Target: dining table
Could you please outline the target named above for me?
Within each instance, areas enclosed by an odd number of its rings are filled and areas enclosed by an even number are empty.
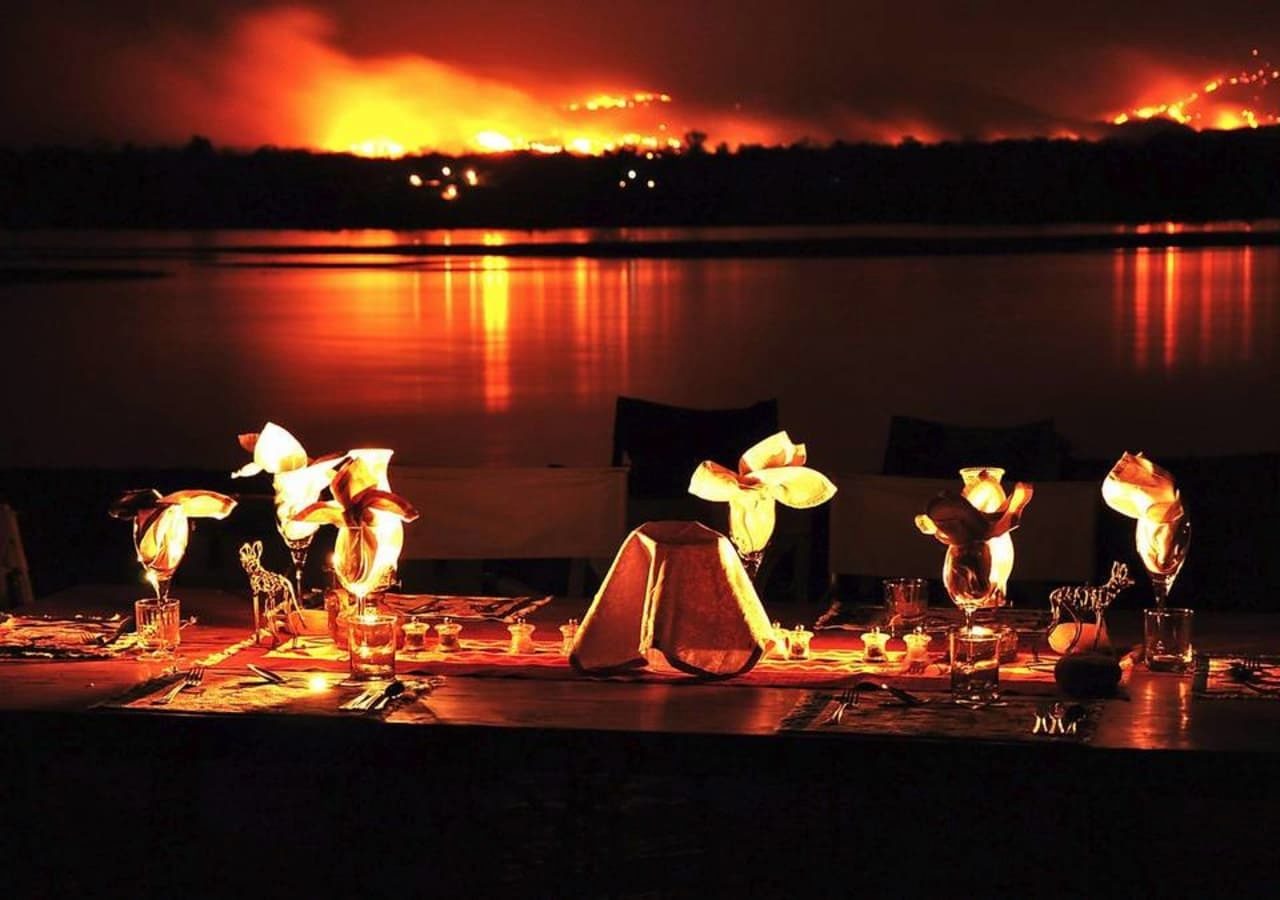
[[[375,712],[340,709],[364,689],[346,683],[344,662],[325,636],[303,638],[301,650],[253,636],[250,598],[234,591],[182,589],[183,627],[177,660],[147,660],[135,652],[90,659],[0,658],[0,789],[10,873],[20,881],[73,891],[220,894],[239,889],[403,894],[412,884],[589,896],[699,893],[733,887],[774,896],[801,889],[950,889],[959,870],[974,891],[1104,892],[1124,886],[1175,885],[1179,892],[1276,883],[1275,855],[1259,849],[1280,806],[1280,696],[1246,687],[1213,694],[1191,674],[1150,673],[1140,662],[1127,666],[1118,696],[1087,704],[1087,734],[1071,739],[1032,733],[1033,716],[1013,720],[1018,732],[984,731],[997,713],[967,712],[959,731],[938,730],[934,713],[920,714],[921,728],[904,730],[890,695],[878,696],[850,727],[823,727],[851,674],[833,671],[860,646],[853,631],[817,631],[814,655],[836,661],[824,668],[773,660],[741,678],[698,680],[675,672],[599,677],[573,671],[560,648],[559,624],[584,617],[589,600],[557,597],[528,616],[541,641],[537,660],[511,659],[504,622],[467,622],[462,635],[471,653],[400,658],[405,693]],[[1280,616],[1205,610],[1196,615],[1195,648],[1209,656],[1280,652]],[[38,600],[24,615],[103,616],[130,612],[137,586],[82,585]],[[1117,609],[1108,617],[1114,647],[1141,644],[1141,611]],[[1035,691],[1014,700],[1042,712],[1061,698],[1050,676],[1027,682]],[[204,668],[203,684],[158,703],[196,664]],[[781,621],[813,621],[813,606],[768,610]],[[916,692],[938,706],[945,697],[923,680]]]

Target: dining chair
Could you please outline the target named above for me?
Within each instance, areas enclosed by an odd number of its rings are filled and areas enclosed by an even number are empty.
[[[12,507],[6,504],[0,504],[0,608],[10,608],[30,605],[34,599],[29,570],[16,513]]]
[[[742,453],[754,444],[781,430],[778,400],[772,397],[743,407],[711,409],[677,406],[634,397],[618,396],[615,408],[612,465],[627,467],[627,524],[629,529],[650,521],[670,520],[697,521],[724,533],[727,528],[726,505],[702,500],[688,493],[689,480],[697,466],[707,459],[735,469]],[[765,590],[776,572],[789,571],[789,583],[776,585],[794,599],[808,599],[813,561],[814,519],[822,513],[781,509],[778,514],[778,525],[757,584]]]
[[[700,409],[676,406],[621,395],[616,401],[613,437],[612,466],[629,466],[628,498],[686,498],[690,476],[702,461],[710,459],[734,468],[743,450],[780,430],[777,399],[763,400],[742,408]]]
[[[940,580],[945,548],[938,541],[919,532],[914,521],[932,498],[943,490],[958,491],[959,477],[942,479],[856,474],[832,476],[839,489],[831,503],[829,547],[830,570],[834,576],[861,576],[866,583],[858,586],[864,593],[876,588],[874,580],[889,577],[916,577]],[[1099,485],[1092,481],[1034,481],[1035,494],[1014,534],[1015,561],[1011,579],[1011,595],[1017,585],[1028,583],[1061,584],[1086,583],[1097,576],[1097,522],[1102,509]]]
[[[981,465],[1004,468],[1010,479],[1036,482],[1062,479],[1067,456],[1067,443],[1056,431],[1052,419],[1005,427],[957,425],[904,416],[893,416],[890,423],[881,475],[929,478],[951,478],[963,467]]]

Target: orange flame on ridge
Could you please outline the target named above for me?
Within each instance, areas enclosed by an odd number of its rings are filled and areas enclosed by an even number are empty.
[[[1109,116],[1111,124],[1122,125],[1135,121],[1165,119],[1200,130],[1207,129],[1228,130],[1280,123],[1280,115],[1275,111],[1261,111],[1258,105],[1262,102],[1261,92],[1272,84],[1280,81],[1280,69],[1261,57],[1258,48],[1251,51],[1251,69],[1243,69],[1234,75],[1221,74],[1204,81],[1201,86],[1167,102],[1137,107]]]

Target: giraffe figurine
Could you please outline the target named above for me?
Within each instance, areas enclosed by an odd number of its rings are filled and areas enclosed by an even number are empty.
[[[241,564],[249,578],[253,599],[253,607],[255,638],[259,638],[264,629],[270,634],[273,647],[277,642],[277,626],[283,622],[287,622],[289,611],[297,606],[293,585],[286,576],[267,570],[262,566],[260,559],[263,547],[261,540],[241,545],[239,552]]]
[[[1110,647],[1104,620],[1105,611],[1121,592],[1135,583],[1129,574],[1127,564],[1118,561],[1113,563],[1108,581],[1100,586],[1066,586],[1057,588],[1049,594],[1052,617],[1049,627],[1049,644],[1056,652],[1067,654],[1079,648],[1095,650]],[[1082,618],[1092,614],[1095,623],[1087,625]],[[1071,618],[1070,622],[1063,622],[1064,611]]]

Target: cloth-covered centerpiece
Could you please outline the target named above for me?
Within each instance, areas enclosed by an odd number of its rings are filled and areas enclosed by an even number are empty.
[[[634,530],[625,540],[577,631],[569,662],[580,671],[593,674],[647,667],[652,651],[659,651],[675,669],[703,677],[728,677],[749,671],[773,642],[773,630],[757,594],[731,543],[722,535],[698,522],[649,522]]]

